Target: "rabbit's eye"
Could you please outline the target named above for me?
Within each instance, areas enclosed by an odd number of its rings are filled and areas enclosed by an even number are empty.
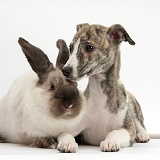
[[[55,86],[52,84],[50,88],[51,90],[55,90]]]

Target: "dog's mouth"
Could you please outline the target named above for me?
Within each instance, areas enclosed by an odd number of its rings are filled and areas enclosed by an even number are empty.
[[[80,81],[81,79],[86,78],[92,75],[93,71],[92,69],[90,70],[89,71],[82,74],[83,73],[79,73],[77,77],[71,77],[68,79],[74,82]]]
[[[85,75],[82,77],[73,77],[65,78],[73,82],[75,82],[79,81],[85,77]]]
[[[71,74],[67,77],[65,78],[73,82],[75,82],[79,81],[84,78],[86,78],[92,75],[94,71],[94,68],[86,69],[85,67],[85,70],[83,66],[82,68],[81,68],[77,70],[72,72],[72,74]]]

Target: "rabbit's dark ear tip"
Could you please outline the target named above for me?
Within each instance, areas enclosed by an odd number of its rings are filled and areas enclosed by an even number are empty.
[[[66,43],[65,42],[63,39],[58,39],[56,43],[57,48],[59,48]]]
[[[19,37],[18,42],[19,44],[23,42],[24,39],[21,37]]]
[[[18,42],[21,46],[26,43],[27,43],[29,42],[24,39],[25,38],[19,37]]]

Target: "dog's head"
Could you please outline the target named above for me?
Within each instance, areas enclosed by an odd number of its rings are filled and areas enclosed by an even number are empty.
[[[86,77],[99,73],[103,73],[107,71],[111,65],[113,65],[115,61],[115,56],[116,52],[119,48],[120,43],[123,41],[127,41],[129,44],[134,45],[135,43],[130,37],[124,28],[124,27],[118,24],[107,27],[99,25],[90,25],[86,23],[84,24],[77,25],[77,32],[74,37],[70,45],[70,57],[66,64],[65,65],[62,71],[64,75],[67,78],[71,80],[76,81],[84,77]]]

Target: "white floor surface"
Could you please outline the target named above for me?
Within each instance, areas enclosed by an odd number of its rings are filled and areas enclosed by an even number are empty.
[[[1,143],[0,144],[0,160],[28,160],[26,159],[33,160],[81,160],[85,159],[92,160],[160,160],[160,140],[155,139],[157,140],[150,140],[149,143],[145,144],[141,143],[135,143],[134,146],[126,148],[122,148],[119,152],[101,152],[99,146],[79,146],[78,151],[75,153],[61,153],[59,152],[55,149],[48,149],[34,148],[27,146],[17,144]]]

